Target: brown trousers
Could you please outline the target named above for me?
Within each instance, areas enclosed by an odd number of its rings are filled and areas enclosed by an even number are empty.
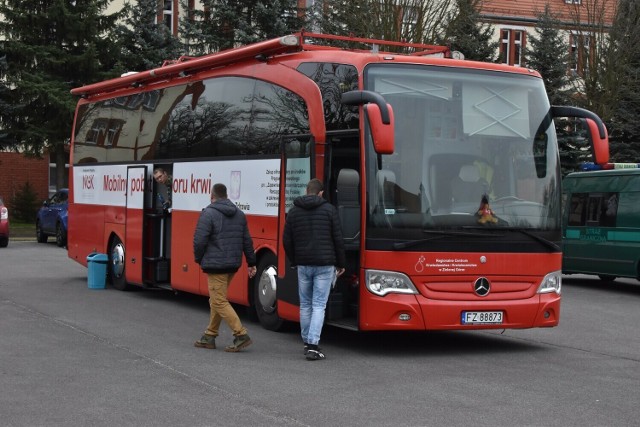
[[[210,309],[210,321],[205,334],[217,337],[219,333],[219,328],[223,318],[232,331],[234,336],[245,335],[247,331],[243,326],[237,314],[227,299],[227,290],[235,273],[227,273],[223,274],[208,274],[208,282]]]

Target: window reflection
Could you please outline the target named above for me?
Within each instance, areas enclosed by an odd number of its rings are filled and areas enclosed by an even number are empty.
[[[278,155],[280,148],[280,140],[283,135],[305,134],[309,132],[307,109],[303,99],[292,92],[278,86],[259,80],[235,77],[224,77],[122,97],[79,107],[75,136],[74,159],[75,163],[135,161],[161,159],[258,155]]]

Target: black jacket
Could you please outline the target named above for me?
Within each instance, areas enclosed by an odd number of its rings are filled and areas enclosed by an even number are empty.
[[[283,239],[285,253],[293,265],[309,265],[318,266],[333,265],[339,268],[344,268],[346,264],[344,243],[339,219],[336,208],[317,195],[305,195],[294,199],[294,205],[289,212],[285,224]]]
[[[203,209],[195,229],[193,245],[195,260],[206,273],[227,273],[236,272],[241,265],[243,251],[249,267],[256,265],[256,256],[244,213],[236,207],[234,203],[227,199],[220,199]]]

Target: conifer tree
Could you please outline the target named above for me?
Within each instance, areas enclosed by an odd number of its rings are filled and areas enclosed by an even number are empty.
[[[493,35],[493,31],[491,27],[483,25],[480,21],[479,9],[481,0],[456,0],[457,8],[453,8],[450,13],[449,22],[444,38],[442,42],[449,45],[452,51],[459,51],[464,54],[465,59],[489,62],[494,62],[496,58],[496,52],[498,45],[498,41],[491,42]]]
[[[183,47],[178,38],[173,35],[164,23],[157,23],[158,5],[157,0],[136,0],[132,3],[127,2],[123,11],[125,17],[122,24],[118,25],[116,32],[116,39],[119,46],[119,65],[123,71],[141,71],[159,67],[167,60],[177,59],[183,52]]]
[[[300,31],[304,26],[304,18],[298,14],[297,0],[201,0],[201,7],[182,17],[180,23],[180,33],[185,44],[185,50],[191,55],[199,55],[214,52],[285,35]],[[181,9],[188,10],[188,0],[181,0]]]
[[[535,33],[530,35],[526,49],[527,66],[538,71],[542,76],[551,105],[566,105],[572,92],[570,85],[570,75],[566,72],[569,68],[569,46],[560,30],[560,22],[552,13],[548,3],[543,12],[538,15],[538,21],[535,29]]]
[[[615,82],[619,88],[619,98],[613,107],[612,118],[609,122],[611,160],[615,162],[640,162],[640,112],[640,59],[640,3],[636,0],[619,0],[618,9],[610,34],[610,47],[611,63],[616,65]]]
[[[534,33],[530,35],[526,49],[526,58],[527,66],[538,71],[542,76],[547,94],[551,105],[570,105],[575,103],[571,101],[572,88],[571,84],[573,77],[568,73],[569,65],[569,46],[562,34],[559,21],[547,3],[543,12],[538,15],[538,20]],[[581,126],[574,121],[558,118],[555,120],[557,132],[561,164],[563,176],[579,169],[580,164],[589,159],[586,152],[585,133]]]
[[[105,36],[107,29],[112,28],[116,17],[103,15],[109,0],[0,0],[0,56],[6,60],[6,67],[0,71],[5,87],[0,93],[5,102],[9,99],[12,109],[0,109],[0,126],[2,130],[0,146],[19,146],[28,153],[40,155],[45,147],[55,153],[58,175],[57,183],[64,183],[65,163],[65,146],[70,140],[74,110],[77,100],[70,93],[71,88],[96,81],[106,77],[104,70],[110,70],[113,63],[113,52],[109,38]]]

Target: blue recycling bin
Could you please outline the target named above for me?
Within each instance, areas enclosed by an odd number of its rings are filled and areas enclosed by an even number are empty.
[[[88,285],[89,289],[105,289],[106,283],[106,272],[108,261],[108,257],[106,254],[96,253],[92,253],[87,256],[88,268]]]

